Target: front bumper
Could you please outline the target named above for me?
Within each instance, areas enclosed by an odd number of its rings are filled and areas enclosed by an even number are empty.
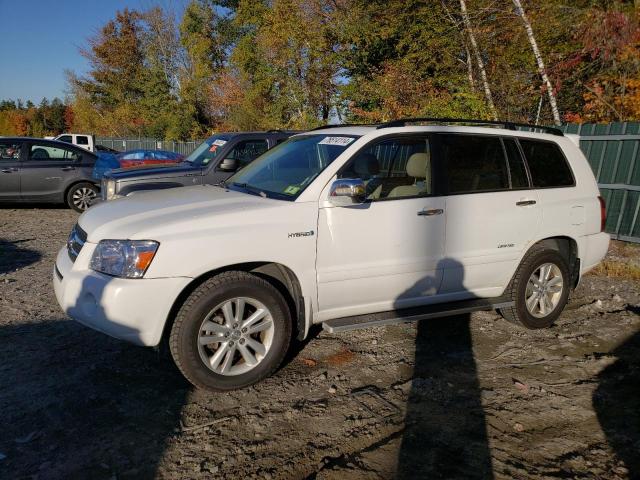
[[[70,261],[66,248],[61,249],[57,257],[53,273],[54,288],[57,300],[64,312],[80,323],[111,336],[142,346],[155,346],[159,344],[166,321],[175,300],[192,279],[183,277],[150,279],[125,279],[113,277],[90,270],[88,264],[96,244],[85,243],[75,262]]]

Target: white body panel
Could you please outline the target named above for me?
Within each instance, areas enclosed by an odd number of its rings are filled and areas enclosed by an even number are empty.
[[[60,140],[61,137],[70,136],[72,140],[71,142],[72,144],[91,152],[95,152],[95,138],[93,135],[85,134],[78,134],[64,133],[55,137],[51,137],[55,140]],[[83,137],[89,143],[81,143],[78,141],[78,137]]]
[[[209,186],[200,186],[143,193],[92,207],[79,218],[79,224],[88,234],[87,242],[74,264],[63,249],[55,262],[63,280],[54,275],[54,285],[58,302],[70,316],[105,333],[143,345],[157,345],[172,308],[179,295],[194,279],[216,270],[254,262],[278,263],[290,269],[299,282],[306,312],[305,332],[312,323],[345,316],[461,299],[471,296],[492,297],[502,294],[525,253],[535,242],[552,237],[566,237],[576,242],[582,273],[596,265],[607,251],[608,235],[600,232],[600,211],[597,186],[584,156],[570,138],[496,129],[439,126],[385,128],[354,127],[312,132],[361,135],[306,188],[295,201],[274,200]],[[550,140],[560,144],[573,170],[577,186],[568,188],[510,191],[399,199],[375,202],[353,207],[335,207],[328,202],[328,188],[346,162],[367,143],[386,134],[441,132],[490,134]],[[143,279],[117,279],[89,270],[90,257],[98,242],[104,239],[156,240],[161,245]],[[417,216],[422,209],[443,209],[442,215]],[[536,205],[521,207],[515,205],[520,200],[536,200]]]

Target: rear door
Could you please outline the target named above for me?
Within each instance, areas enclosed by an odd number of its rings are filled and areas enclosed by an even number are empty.
[[[499,296],[514,273],[518,260],[536,236],[541,224],[541,211],[536,192],[531,189],[528,173],[516,141],[512,138],[493,135],[437,134],[439,155],[443,162],[447,187],[446,208],[445,271],[440,293],[485,297]]]
[[[26,200],[59,201],[64,200],[64,190],[71,181],[78,176],[77,170],[80,166],[81,153],[75,148],[62,145],[58,143],[34,142],[27,145],[26,157],[21,169],[21,197]]]
[[[20,181],[21,153],[23,149],[22,142],[0,139],[0,200],[17,200],[20,196]]]

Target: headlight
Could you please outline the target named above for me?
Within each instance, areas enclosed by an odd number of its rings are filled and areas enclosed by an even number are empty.
[[[92,256],[90,264],[90,268],[96,271],[113,276],[128,278],[141,278],[144,274],[152,261],[157,250],[159,243],[154,241],[140,240],[141,241],[119,240],[102,240],[98,244]]]
[[[102,184],[103,200],[111,200],[117,198],[115,180],[109,178],[103,177]]]

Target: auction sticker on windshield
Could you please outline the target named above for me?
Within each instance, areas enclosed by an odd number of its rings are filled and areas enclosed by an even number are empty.
[[[343,137],[329,136],[317,143],[320,145],[327,145],[346,146],[352,142],[355,138],[347,137]]]
[[[226,140],[218,139],[213,142],[212,141],[212,145],[218,146],[222,146],[228,142]]]
[[[285,194],[291,195],[295,195],[300,189],[300,187],[295,185],[289,185],[284,191]]]

